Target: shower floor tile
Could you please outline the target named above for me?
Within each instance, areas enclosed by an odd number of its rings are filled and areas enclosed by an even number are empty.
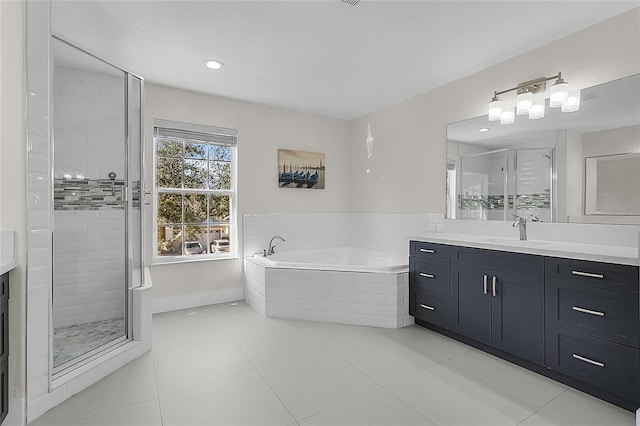
[[[54,366],[57,366],[93,350],[120,337],[125,335],[124,318],[105,320],[64,327],[55,328],[54,333]]]

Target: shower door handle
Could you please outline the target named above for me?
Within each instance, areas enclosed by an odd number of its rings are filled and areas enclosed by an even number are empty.
[[[128,187],[126,186],[122,186],[121,189],[121,201],[124,202],[128,202]]]

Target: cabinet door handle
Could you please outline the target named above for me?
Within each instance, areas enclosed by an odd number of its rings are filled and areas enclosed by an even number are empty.
[[[428,310],[435,311],[435,307],[430,306],[422,304],[420,304],[420,307]]]
[[[424,273],[419,273],[419,276],[427,278],[434,278],[435,276],[436,275]]]
[[[492,293],[493,297],[496,297],[496,290],[497,280],[496,276],[492,276]]]
[[[575,311],[576,311],[592,315],[603,317],[605,316],[605,313],[604,312],[596,311],[591,310],[575,306],[574,306],[571,308]]]
[[[580,276],[593,278],[604,279],[604,275],[602,274],[592,273],[579,271],[573,270],[571,271],[572,275],[575,275]]]
[[[421,248],[418,250],[423,253],[427,253],[434,254],[435,252],[434,250]]]
[[[572,353],[573,358],[574,358],[587,363],[603,368],[605,367],[605,364],[601,362],[595,361],[585,357],[583,357],[574,353],[573,355]]]
[[[488,293],[488,276],[485,274],[483,277],[483,286],[484,294],[487,295]]]

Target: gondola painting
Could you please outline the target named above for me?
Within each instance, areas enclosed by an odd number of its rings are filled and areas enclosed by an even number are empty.
[[[278,183],[280,187],[285,188],[318,189],[325,189],[325,153],[320,153],[294,150],[278,149]]]

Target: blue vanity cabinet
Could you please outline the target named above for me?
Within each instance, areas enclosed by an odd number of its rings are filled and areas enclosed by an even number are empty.
[[[409,273],[409,314],[419,319],[447,329],[451,327],[451,291],[450,268],[450,246],[416,241],[410,241]]]
[[[639,267],[581,260],[417,241],[410,241],[410,314],[415,316],[417,324],[425,326],[634,412],[640,405],[640,299]]]
[[[549,257],[546,261],[546,355],[548,368],[631,401],[640,402],[640,344],[638,292],[639,288],[638,267]]]
[[[453,320],[452,329],[462,335],[539,365],[544,365],[544,258],[540,256],[464,247],[452,247],[452,314]]]

